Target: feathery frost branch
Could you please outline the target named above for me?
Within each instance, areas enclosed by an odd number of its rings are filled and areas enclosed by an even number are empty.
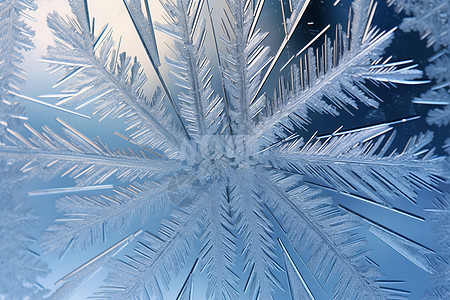
[[[176,156],[180,147],[182,137],[179,129],[169,113],[163,105],[163,96],[159,87],[150,101],[143,95],[142,87],[147,80],[136,58],[132,59],[124,53],[119,53],[119,49],[113,49],[113,41],[110,32],[106,26],[97,37],[92,36],[89,28],[83,18],[64,20],[55,12],[48,17],[48,25],[52,30],[55,38],[56,46],[49,47],[47,56],[44,61],[50,63],[52,70],[66,69],[66,75],[59,80],[57,86],[71,80],[70,91],[76,91],[63,98],[56,104],[75,106],[75,111],[91,104],[96,104],[96,109],[94,113],[100,117],[100,121],[108,116],[112,118],[127,118],[128,130],[133,130],[132,139],[137,142],[165,152],[168,157]],[[72,5],[75,12],[85,3],[77,3]]]
[[[414,67],[396,68],[401,63],[394,63],[394,66],[387,67],[376,65],[381,62],[380,57],[392,38],[395,28],[388,31],[383,31],[371,26],[370,14],[375,8],[369,6],[367,0],[363,0],[352,3],[351,35],[344,32],[339,24],[336,28],[336,34],[334,42],[326,37],[321,55],[309,48],[306,54],[300,57],[299,64],[291,67],[291,82],[287,86],[281,78],[280,89],[274,92],[274,96],[266,105],[258,117],[258,123],[252,132],[248,143],[252,144],[260,138],[271,141],[286,128],[291,130],[296,126],[301,128],[310,121],[308,117],[308,111],[338,115],[337,108],[344,109],[348,107],[357,108],[357,101],[369,106],[378,107],[377,101],[372,98],[373,93],[364,84],[365,80],[384,82],[410,84],[416,84],[421,83],[413,80],[421,76],[423,72],[417,71]]]
[[[32,19],[27,13],[36,9],[37,7],[33,0],[25,0],[15,1],[5,0],[0,3],[0,134],[5,134],[6,127],[16,126],[27,119],[25,115],[23,107],[17,103],[14,103],[7,94],[8,90],[18,91],[20,84],[24,83],[26,74],[20,65],[23,61],[24,57],[22,52],[35,48],[32,39],[34,33],[29,26],[25,23],[24,19]]]
[[[360,297],[366,299],[382,299],[387,298],[374,282],[381,275],[377,269],[366,262],[367,249],[365,249],[363,240],[355,238],[350,232],[360,226],[356,219],[339,211],[331,205],[329,197],[318,197],[318,192],[306,186],[298,185],[299,179],[294,176],[284,176],[275,172],[270,180],[266,178],[266,183],[270,188],[268,199],[280,199],[276,201],[269,200],[268,205],[272,207],[271,211],[281,224],[289,240],[293,242],[295,247],[301,252],[307,249],[311,256],[307,262],[307,266],[311,272],[322,284],[326,284],[329,280],[335,280],[334,299],[351,299]]]
[[[228,188],[217,184],[211,186],[210,196],[216,195],[213,199],[209,199],[204,218],[204,231],[201,238],[202,242],[202,247],[200,257],[208,271],[207,272],[209,280],[207,295],[208,299],[235,299],[239,295],[238,286],[238,281],[240,276],[235,273],[236,261],[237,239],[231,229],[234,225],[228,212],[230,211],[227,192]]]
[[[231,203],[234,213],[237,217],[237,222],[236,227],[244,242],[242,252],[244,256],[244,273],[248,273],[245,283],[244,292],[249,291],[251,298],[271,300],[274,291],[276,287],[281,288],[281,284],[275,275],[274,270],[282,270],[282,268],[275,259],[275,242],[270,235],[272,232],[271,223],[264,214],[262,205],[263,201],[262,197],[265,190],[256,181],[256,174],[248,170],[237,171],[231,179]]]
[[[359,194],[364,194],[380,202],[388,201],[396,196],[402,196],[414,202],[416,196],[415,189],[424,188],[435,190],[440,178],[442,158],[435,158],[432,150],[423,149],[433,138],[431,131],[411,138],[401,153],[389,152],[394,138],[394,133],[385,141],[383,134],[390,130],[389,126],[381,125],[364,130],[335,136],[332,135],[324,141],[318,139],[314,140],[314,136],[303,146],[299,140],[294,141],[265,154],[268,160],[275,167],[309,176],[330,185],[340,191]]]
[[[178,71],[170,73],[174,83],[185,90],[177,96],[182,110],[180,112],[186,123],[190,134],[198,138],[203,135],[214,134],[221,130],[220,126],[224,115],[224,105],[222,99],[214,94],[211,84],[212,77],[210,64],[210,60],[206,57],[204,45],[206,35],[205,20],[199,20],[200,8],[200,2],[196,2],[192,0],[178,0],[174,1],[160,1],[165,9],[169,22],[166,24],[158,24],[157,29],[170,35],[175,38],[174,44],[174,48],[177,54],[175,58],[166,58],[167,63]]]
[[[106,281],[105,289],[102,293],[104,298],[125,299],[135,298],[146,299],[151,299],[154,297],[158,299],[163,299],[162,288],[167,289],[170,278],[170,274],[178,273],[183,267],[189,254],[194,251],[196,251],[194,243],[196,237],[199,233],[199,221],[203,212],[203,208],[202,203],[196,202],[195,206],[189,205],[173,212],[172,219],[162,221],[160,230],[157,235],[146,232],[143,233],[142,240],[136,248],[134,257],[129,256],[124,260],[116,260],[114,272],[110,273]]]
[[[222,25],[224,29],[224,35],[220,38],[227,48],[220,53],[221,62],[223,62],[222,71],[224,75],[226,92],[229,96],[230,103],[229,108],[232,130],[233,134],[248,134],[253,124],[252,120],[257,113],[261,110],[265,102],[265,97],[263,96],[252,102],[256,95],[257,89],[261,82],[261,74],[265,67],[270,62],[269,55],[269,47],[261,45],[267,34],[258,32],[250,35],[250,28],[253,20],[252,5],[245,5],[246,1],[236,0],[227,0],[231,13],[227,15],[226,20],[231,23],[227,29],[226,21],[222,19]]]
[[[55,223],[49,226],[42,236],[42,245],[46,251],[57,253],[61,258],[71,247],[75,250],[82,250],[87,248],[99,240],[105,241],[107,232],[113,229],[120,232],[134,219],[140,219],[142,224],[153,215],[157,215],[163,212],[167,212],[170,202],[167,195],[166,186],[152,186],[148,185],[134,184],[126,188],[119,188],[115,190],[116,195],[87,196],[83,197],[79,196],[70,196],[59,199],[56,204],[59,211],[65,212],[63,216],[55,220]]]
[[[148,157],[143,151],[140,155],[132,152],[113,151],[105,144],[99,140],[95,142],[64,121],[57,119],[63,126],[64,136],[59,135],[45,126],[43,132],[39,132],[27,124],[24,125],[32,134],[32,138],[26,138],[16,131],[7,129],[10,134],[9,143],[0,147],[0,155],[12,162],[19,162],[23,164],[21,170],[25,173],[38,174],[48,179],[59,174],[77,179],[80,185],[99,184],[104,182],[113,175],[122,180],[132,180],[140,178],[161,178],[166,175],[180,171],[181,167],[177,161]]]

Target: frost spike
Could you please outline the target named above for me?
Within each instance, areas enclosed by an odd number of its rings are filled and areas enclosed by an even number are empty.
[[[358,200],[387,210],[410,218],[416,220],[416,221],[425,222],[425,218],[406,211],[392,206],[387,204],[381,203],[368,198],[363,197],[358,195],[346,192],[339,191],[335,189],[326,186],[311,182],[307,181],[305,181],[305,183],[311,186],[315,186],[325,190],[328,190],[346,196],[351,197]]]
[[[313,38],[299,51],[293,56],[280,68],[280,73],[293,59],[293,58],[297,57],[301,54],[307,49],[318,39],[332,26],[329,24],[326,26]]]
[[[362,219],[370,224],[369,231],[372,233],[408,260],[426,272],[430,274],[434,272],[433,268],[429,260],[424,256],[426,255],[435,254],[435,251],[423,245],[400,234],[389,228],[378,223],[371,219],[348,208],[343,205],[339,205],[344,209],[362,218]]]
[[[177,296],[176,300],[192,300],[193,288],[193,275],[196,269],[198,262],[198,258],[197,258],[194,263],[189,273],[187,278],[183,284],[179,294]]]
[[[291,296],[292,300],[297,300],[308,299],[315,300],[316,298],[314,297],[298,269],[297,268],[290,255],[284,245],[282,241],[278,237],[278,242],[282,248],[283,254],[284,263],[286,271],[288,278],[288,282],[290,289]],[[300,284],[297,282],[300,281]]]
[[[100,190],[111,189],[113,188],[113,185],[96,185],[94,186],[72,187],[57,188],[51,189],[39,190],[35,190],[28,192],[28,196],[36,196],[49,195],[67,193],[72,193],[88,191]]]
[[[175,102],[159,69],[160,65],[161,65],[154,32],[148,0],[144,0],[148,21],[142,13],[140,0],[123,0],[138,35],[146,51],[147,55],[169,101],[172,106],[188,139],[190,138],[189,134],[186,129],[183,121],[180,115],[179,109]]]
[[[257,0],[256,4],[255,2],[255,7],[253,10],[253,18],[249,33],[248,38],[250,38],[250,36],[253,36],[254,31],[258,22],[260,16],[265,2],[265,0]]]
[[[88,119],[90,119],[90,117],[80,113],[73,111],[54,105],[35,99],[34,98],[23,95],[17,93],[12,91],[8,91],[8,93],[14,96],[40,104],[44,106],[50,107],[58,110],[66,112],[70,114],[82,117]]]
[[[62,278],[58,280],[54,285],[64,284],[60,287],[48,297],[44,299],[54,300],[71,297],[76,291],[78,289],[85,284],[86,278],[89,278],[94,275],[108,263],[112,260],[114,256],[127,246],[131,241],[144,231],[141,229],[123,239],[98,255],[87,262]]]
[[[144,47],[149,58],[157,69],[161,65],[160,61],[155,37],[153,27],[153,23],[151,17],[148,0],[144,0],[146,10],[147,14],[147,17],[144,16],[141,9],[141,0],[123,0],[123,2],[126,7],[138,35]]]
[[[249,102],[254,102],[269,76],[276,64],[282,53],[287,45],[302,17],[306,9],[309,4],[310,0],[298,0],[297,3],[296,8],[290,17],[294,19],[290,24],[287,29],[288,33],[285,37],[276,54],[267,70],[256,91],[251,101]]]

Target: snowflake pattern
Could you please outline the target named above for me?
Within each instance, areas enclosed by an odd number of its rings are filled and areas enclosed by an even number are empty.
[[[33,294],[39,298],[61,299],[72,296],[85,281],[106,265],[112,269],[96,299],[162,299],[174,275],[190,268],[177,299],[192,299],[195,270],[199,267],[208,277],[207,299],[238,299],[244,292],[251,299],[272,299],[278,290],[287,290],[293,299],[318,299],[322,294],[308,276],[321,286],[332,286],[331,299],[367,299],[402,298],[406,291],[382,286],[378,264],[368,257],[366,242],[355,234],[362,223],[367,224],[371,233],[419,268],[430,274],[438,270],[430,259],[435,251],[368,217],[343,204],[336,206],[323,190],[360,200],[408,216],[392,204],[398,196],[415,203],[419,189],[437,192],[445,179],[444,159],[425,147],[434,139],[431,131],[411,137],[401,150],[394,148],[395,133],[390,122],[349,130],[338,129],[328,135],[306,134],[304,129],[315,121],[309,117],[317,113],[338,116],[341,110],[355,109],[361,105],[377,108],[380,100],[369,88],[369,83],[391,86],[422,84],[422,72],[408,61],[393,61],[392,57],[382,58],[396,30],[381,30],[371,24],[377,5],[367,0],[356,0],[352,3],[347,28],[326,26],[314,39],[283,65],[278,87],[270,92],[266,86],[310,4],[310,0],[290,0],[288,10],[282,4],[284,39],[275,53],[263,43],[268,35],[257,28],[264,1],[226,0],[221,34],[215,29],[209,0],[162,0],[166,23],[153,23],[148,0],[124,0],[124,4],[153,69],[158,86],[152,95],[146,95],[144,88],[147,78],[137,58],[130,57],[115,44],[108,26],[96,33],[87,1],[69,0],[73,16],[64,17],[55,12],[49,15],[47,21],[55,41],[44,58],[51,72],[65,73],[55,86],[66,86],[53,108],[82,117],[78,109],[89,108],[99,121],[108,118],[125,120],[126,129],[117,135],[134,147],[128,150],[115,150],[99,138],[91,138],[62,118],[57,118],[62,133],[46,126],[38,130],[25,123],[26,117],[18,117],[21,108],[6,99],[38,101],[22,94],[18,88],[20,70],[5,63],[14,50],[0,48],[5,77],[0,82],[0,94],[7,109],[2,108],[0,156],[2,160],[2,204],[15,187],[13,177],[19,182],[32,177],[69,176],[78,182],[76,187],[60,189],[74,194],[57,199],[56,207],[63,217],[56,219],[41,236],[40,243],[45,252],[63,257],[69,251],[83,251],[106,238],[108,232],[121,232],[137,219],[142,225],[155,216],[165,215],[156,234],[145,228],[137,230],[61,279],[55,292],[30,288],[36,278],[48,272],[36,253],[25,259],[30,269],[27,279],[18,279],[32,290],[0,284],[0,293],[14,295]],[[164,60],[171,69],[170,80],[177,88],[172,91],[162,71],[155,29],[173,37],[172,55]],[[32,47],[29,29],[20,22],[17,34],[0,27],[1,39],[19,37],[6,45],[21,45],[18,50]],[[34,215],[14,203],[7,207],[4,220],[33,219]],[[102,193],[84,197],[76,192],[98,190],[114,177],[124,182],[112,194]],[[36,8],[31,0],[0,1],[0,14],[4,14],[11,5],[17,4],[16,12]],[[0,224],[0,229],[10,235],[26,225],[11,229],[8,221]],[[209,57],[205,45],[208,36],[212,38],[215,57]],[[25,250],[27,239],[3,243]],[[131,243],[135,249],[118,260],[115,256]],[[448,193],[440,198],[437,205],[444,211],[448,205]],[[305,277],[297,263],[301,258],[309,275]],[[0,260],[9,270],[18,261]],[[440,218],[439,229],[445,232],[445,219]],[[435,292],[444,295],[448,288],[440,286]],[[197,256],[191,267],[187,262],[194,252]],[[218,61],[216,77],[210,60]],[[12,23],[18,16],[8,15],[4,19]],[[319,39],[324,41],[319,47],[310,47]],[[286,274],[286,282],[280,281],[278,273]],[[17,65],[23,58],[12,55]],[[215,91],[213,86],[222,86],[222,91]],[[210,20],[202,18],[203,9]],[[47,190],[40,193],[49,194],[57,190]],[[284,234],[275,238],[275,230]]]

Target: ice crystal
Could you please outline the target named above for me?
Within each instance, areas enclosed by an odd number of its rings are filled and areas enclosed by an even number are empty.
[[[31,38],[34,33],[22,18],[27,16],[28,11],[36,9],[36,6],[33,0],[25,0],[23,1],[4,1],[0,2],[0,74],[0,133],[3,135],[7,127],[16,125],[26,118],[22,107],[16,103],[8,96],[7,91],[10,90],[17,91],[20,84],[25,80],[23,71],[20,65],[23,59],[22,50],[29,50],[33,48],[33,44]]]
[[[189,268],[178,299],[192,299],[195,272],[198,266],[208,277],[207,299],[237,299],[242,293],[253,299],[273,299],[278,290],[286,289],[293,299],[315,299],[322,297],[341,299],[375,299],[404,296],[405,291],[381,286],[379,266],[368,256],[366,242],[355,233],[362,223],[368,223],[370,232],[423,271],[433,273],[437,268],[429,261],[435,251],[364,215],[343,204],[337,206],[320,189],[363,201],[393,212],[417,218],[393,204],[399,196],[416,203],[418,189],[437,191],[444,178],[443,159],[426,148],[434,136],[430,131],[413,137],[398,151],[391,122],[343,131],[339,129],[328,135],[309,134],[304,131],[318,113],[338,116],[342,109],[348,110],[362,105],[377,108],[380,101],[369,88],[369,83],[388,85],[421,83],[422,72],[408,61],[392,61],[392,57],[383,58],[385,49],[393,39],[395,29],[381,30],[371,24],[377,5],[367,0],[355,0],[351,6],[347,31],[339,24],[334,29],[334,38],[324,34],[331,26],[327,26],[313,39],[325,41],[319,48],[306,47],[284,63],[278,75],[275,68],[310,4],[310,0],[291,0],[286,11],[282,1],[284,37],[280,47],[274,53],[264,43],[268,34],[257,28],[264,1],[226,0],[221,22],[222,34],[215,27],[209,0],[161,0],[166,22],[153,24],[148,0],[124,0],[125,8],[151,64],[158,87],[148,96],[144,88],[147,78],[138,59],[130,57],[115,44],[108,26],[97,32],[86,0],[69,0],[73,15],[65,17],[55,12],[49,15],[47,21],[55,41],[44,58],[51,72],[65,73],[55,86],[65,86],[58,103],[45,105],[80,116],[79,109],[90,109],[99,121],[108,118],[125,120],[126,130],[115,133],[136,148],[116,150],[99,138],[93,139],[62,118],[56,118],[61,130],[53,130],[46,126],[41,130],[8,120],[18,114],[12,109],[2,109],[3,141],[0,146],[2,162],[2,203],[6,216],[0,224],[2,261],[12,248],[27,249],[27,239],[8,241],[12,235],[19,236],[23,225],[10,227],[18,218],[20,205],[9,205],[8,198],[14,189],[13,180],[17,178],[68,176],[76,180],[77,186],[58,190],[75,193],[57,200],[56,206],[62,215],[43,232],[40,241],[43,251],[63,257],[67,252],[87,249],[114,231],[121,232],[136,220],[145,225],[153,216],[167,215],[156,234],[149,228],[138,229],[58,281],[59,287],[44,297],[51,299],[68,298],[99,270],[106,266],[112,269],[96,297],[120,299],[163,299],[173,276]],[[4,103],[9,99],[32,99],[15,87],[21,81],[18,50],[31,48],[30,31],[18,18],[17,12],[34,8],[33,2],[5,0],[0,3],[1,68],[0,95]],[[36,292],[27,290],[45,271],[44,264],[17,255],[6,261],[6,270],[13,269],[8,263],[24,262],[31,269],[15,273],[17,286],[0,284],[1,293],[14,296],[31,295]],[[174,38],[171,57],[160,58],[155,29]],[[99,189],[114,177],[123,181],[123,187],[115,187],[114,193],[98,193],[88,196],[76,193]],[[161,70],[162,63],[171,67],[170,80],[177,88],[172,90]],[[133,253],[117,259],[118,253],[131,243],[134,247]],[[209,58],[205,44],[210,37],[215,53]],[[265,84],[279,76],[279,86],[273,90]],[[430,71],[440,82],[449,79],[437,71]],[[16,33],[3,26],[16,22]],[[448,246],[444,244],[443,256],[435,259],[447,258]],[[40,194],[49,195],[57,190],[41,190]],[[212,60],[219,62],[217,70],[212,69]],[[197,256],[192,266],[188,264],[192,255]],[[434,292],[442,294],[445,288],[437,287]],[[285,272],[286,283],[277,274]],[[34,218],[20,211],[26,220]],[[307,271],[302,273],[299,260]],[[444,197],[444,213],[448,205]],[[283,233],[276,238],[275,230]],[[203,19],[205,9],[209,19]]]
[[[436,108],[430,111],[428,119],[428,123],[443,126],[450,126],[450,73],[449,69],[450,61],[449,47],[450,43],[450,25],[449,21],[450,13],[450,5],[448,1],[442,0],[405,1],[401,0],[389,0],[390,4],[395,3],[398,11],[403,11],[412,16],[405,19],[400,28],[405,31],[418,31],[423,39],[427,39],[427,46],[436,50],[436,54],[429,58],[430,65],[426,67],[426,72],[429,77],[435,80],[435,85],[427,92],[414,100],[415,103],[436,105],[443,106],[443,108]]]
[[[27,295],[35,297],[41,297],[45,294],[42,289],[36,285],[38,277],[46,275],[48,271],[44,262],[40,260],[39,254],[29,248],[34,243],[34,239],[27,235],[27,231],[37,222],[38,215],[25,205],[23,200],[24,194],[18,191],[23,179],[17,176],[20,172],[15,166],[11,166],[3,162],[0,165],[0,169],[2,176],[0,179],[0,186],[2,193],[2,208],[0,218],[0,264],[2,267],[0,270],[0,276],[2,279],[0,283],[0,294],[15,298],[21,295]]]
[[[0,233],[0,297],[15,297],[21,295],[27,295],[35,297],[41,297],[46,293],[37,285],[37,277],[46,275],[48,271],[44,262],[40,260],[39,254],[31,250],[35,240],[27,235],[27,231],[36,223],[38,217],[24,202],[25,193],[17,191],[23,183],[25,178],[17,165],[13,165],[1,159],[0,164],[0,196],[1,200]],[[8,138],[17,133],[13,129],[21,124],[26,118],[23,107],[14,101],[7,91],[18,91],[20,83],[25,81],[24,73],[20,66],[23,59],[23,50],[29,50],[33,48],[32,37],[34,33],[22,18],[31,10],[35,10],[36,6],[32,0],[24,0],[22,1],[0,1],[0,8],[0,144],[4,145]]]
[[[445,191],[443,195],[435,200],[435,206],[437,207],[429,210],[430,219],[435,223],[434,231],[441,237],[438,241],[441,256],[434,261],[434,265],[436,269],[431,279],[433,283],[433,289],[426,292],[425,299],[445,299],[450,297],[449,282],[450,265],[448,261],[450,256],[448,244],[449,235],[448,234],[449,227],[450,197],[449,191]]]
[[[410,16],[405,18],[400,28],[405,31],[418,31],[422,39],[427,39],[427,47],[432,47],[437,52],[428,59],[429,64],[425,70],[428,77],[433,80],[433,85],[429,91],[414,99],[414,102],[419,104],[436,105],[443,108],[435,108],[429,111],[427,122],[444,128],[445,132],[449,133],[450,119],[450,42],[450,25],[449,21],[450,11],[450,4],[446,1],[436,1],[432,0],[414,1],[392,0],[394,1],[387,1],[391,4],[395,3],[396,7],[399,12],[403,11]],[[442,257],[434,260],[434,266],[435,270],[432,280],[434,286],[432,290],[427,291],[425,295],[425,299],[445,299],[450,297],[450,293],[448,281],[449,267],[448,259],[449,255],[448,238],[449,219],[448,215],[449,195],[448,191],[435,200],[436,205],[436,209],[430,209],[430,219],[434,222]],[[447,157],[444,174],[448,177],[450,170],[450,161]],[[444,147],[449,153],[450,147],[450,139],[446,138]]]

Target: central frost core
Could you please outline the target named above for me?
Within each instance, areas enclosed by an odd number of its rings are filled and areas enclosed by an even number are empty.
[[[246,165],[249,166],[256,163],[255,159],[252,154],[246,146],[244,141],[248,140],[248,136],[238,135],[233,136],[215,135],[206,135],[199,138],[195,148],[197,150],[186,158],[187,164],[194,169],[198,178],[204,180],[221,176],[231,168],[238,168]]]

